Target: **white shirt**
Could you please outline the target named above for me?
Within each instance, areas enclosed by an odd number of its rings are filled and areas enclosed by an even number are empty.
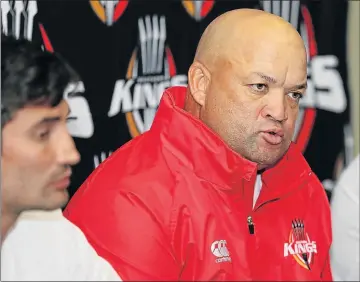
[[[80,229],[69,221],[62,214],[61,209],[53,211],[37,211],[25,212],[21,215],[13,229],[9,233],[2,246],[1,255],[1,280],[14,281],[114,281],[122,281],[110,264],[98,255],[88,242]]]
[[[333,193],[331,202],[332,216],[333,239],[333,243],[331,251],[331,260],[332,272],[334,281],[359,281],[359,156],[343,171]]]
[[[257,174],[254,190],[253,199],[253,207],[254,209],[257,200],[260,194],[262,187],[262,181],[261,174]]]

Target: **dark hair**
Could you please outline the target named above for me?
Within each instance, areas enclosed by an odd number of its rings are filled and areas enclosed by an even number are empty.
[[[58,105],[62,101],[65,89],[70,82],[75,82],[80,80],[79,76],[59,54],[47,52],[42,50],[41,46],[24,39],[16,39],[13,37],[2,34],[1,39],[1,122],[2,128],[11,119],[18,110],[26,106],[35,105],[45,105],[53,107]]]

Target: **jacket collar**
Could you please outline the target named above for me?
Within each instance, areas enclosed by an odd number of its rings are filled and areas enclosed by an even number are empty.
[[[194,172],[197,176],[220,186],[219,188],[230,189],[239,186],[240,182],[244,180],[249,181],[251,180],[255,182],[255,176],[257,172],[257,164],[242,157],[231,149],[224,141],[201,121],[184,110],[186,91],[186,87],[172,87],[167,89],[164,93],[151,129],[152,133],[159,138],[163,149],[168,150],[182,165],[187,167]],[[266,171],[263,176],[263,183],[272,188],[274,180],[286,187],[284,178],[289,179],[286,174],[293,176],[298,175],[301,170],[304,174],[304,162],[308,168],[306,161],[299,162],[299,154],[292,143],[286,155],[272,168]]]

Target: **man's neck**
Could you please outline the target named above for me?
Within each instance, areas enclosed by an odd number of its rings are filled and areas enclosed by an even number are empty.
[[[19,215],[19,213],[9,212],[2,210],[1,213],[1,245],[12,227],[15,223]]]

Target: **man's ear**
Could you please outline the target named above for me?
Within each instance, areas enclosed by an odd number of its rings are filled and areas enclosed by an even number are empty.
[[[204,106],[206,97],[206,92],[210,84],[211,75],[210,73],[204,65],[199,62],[195,61],[190,67],[188,73],[188,86],[190,90],[190,93],[195,101],[201,106]]]

